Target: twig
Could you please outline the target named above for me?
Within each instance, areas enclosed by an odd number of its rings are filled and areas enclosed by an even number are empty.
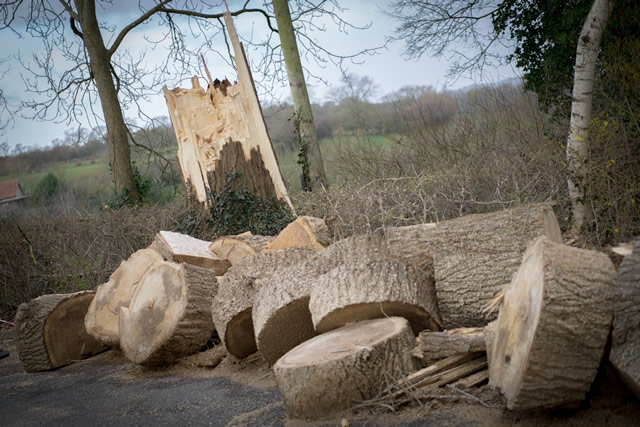
[[[477,397],[452,385],[447,383],[446,387],[463,394],[464,395],[478,402],[484,406],[490,408],[496,408],[495,406],[491,405],[488,404]]]

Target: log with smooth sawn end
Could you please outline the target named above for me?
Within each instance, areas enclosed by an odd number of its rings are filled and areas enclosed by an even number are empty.
[[[229,261],[232,265],[237,263],[242,259],[248,256],[252,256],[262,251],[276,237],[254,235],[249,233],[232,236],[227,236],[221,237],[213,241],[210,246],[211,251],[221,258]]]
[[[298,247],[319,250],[326,248],[330,243],[328,228],[322,219],[309,216],[300,216],[284,228],[273,241],[268,244],[265,250],[273,250]]]
[[[151,246],[155,250],[163,256],[165,260],[178,263],[185,263],[208,269],[212,269],[216,275],[220,276],[225,274],[231,264],[228,260],[221,258],[209,249],[211,242],[204,241],[184,234],[167,231],[160,231],[156,236]]]

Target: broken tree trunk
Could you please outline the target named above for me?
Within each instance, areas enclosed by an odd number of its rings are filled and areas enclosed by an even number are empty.
[[[277,382],[284,399],[287,414],[293,418],[317,418],[350,407],[359,402],[373,397],[391,381],[404,376],[416,369],[416,363],[409,353],[416,341],[406,318],[391,317],[355,323],[316,337],[299,345],[280,358],[274,366]]]
[[[252,256],[262,251],[275,237],[254,235],[249,232],[234,236],[227,236],[219,238],[212,242],[210,246],[211,251],[221,258],[229,261],[232,265],[244,258],[248,256]]]
[[[167,365],[182,357],[195,353],[209,340],[215,329],[210,313],[211,302],[217,288],[217,280],[210,270],[187,264],[180,264],[169,262],[162,262],[153,266],[141,280],[132,298],[128,308],[120,308],[120,338],[122,351],[127,358],[135,363],[150,366]]]
[[[26,372],[34,372],[54,369],[64,366],[108,349],[86,332],[84,325],[84,319],[90,304],[94,297],[95,292],[79,292],[70,294],[55,294],[42,296],[20,305],[16,316],[17,332],[17,351]]]
[[[178,154],[179,164],[187,191],[202,208],[209,207],[208,192],[219,193],[223,191],[229,177],[237,176],[234,186],[247,189],[251,193],[264,200],[275,198],[287,204],[293,213],[294,209],[289,198],[267,130],[248,65],[242,47],[238,40],[233,23],[229,16],[227,25],[234,51],[239,83],[232,84],[228,81],[210,81],[206,92],[200,85],[197,77],[192,77],[192,90],[178,88],[171,90],[163,88],[170,116],[176,135],[179,147]]]
[[[605,254],[558,244],[540,236],[527,250],[521,266],[504,296],[490,354],[490,385],[499,388],[507,399],[507,409],[531,409],[575,406],[583,400],[593,381],[602,358],[612,322],[615,285],[615,271],[612,263]]]
[[[301,262],[313,254],[314,250],[298,248],[292,248],[274,251],[264,252],[243,259],[231,267],[228,273],[220,279],[217,293],[211,306],[211,313],[219,335],[228,352],[236,357],[243,358],[257,351],[252,316],[252,311],[255,295],[262,281],[273,274],[278,270]]]
[[[231,265],[229,261],[220,257],[210,250],[210,242],[205,241],[186,235],[179,233],[167,231],[160,231],[156,236],[151,246],[155,250],[163,256],[165,260],[178,263],[188,263],[196,266],[213,270],[217,276],[223,276]]]
[[[287,248],[300,247],[320,250],[326,248],[330,242],[328,228],[322,219],[309,216],[300,216],[281,231],[275,239],[266,246],[265,250],[274,250]]]
[[[640,239],[634,241],[621,264],[618,272],[616,288],[616,297],[614,307],[614,315],[612,341],[610,360],[622,379],[633,392],[640,398],[640,312],[638,308],[640,304]]]
[[[520,263],[522,255],[529,243],[538,236],[544,235],[557,242],[562,242],[562,237],[556,218],[550,206],[538,203],[492,213],[469,215],[435,224],[429,224],[401,227],[392,227],[385,229],[385,235],[390,251],[396,255],[409,259],[413,258],[425,264],[431,263],[434,272],[437,297],[443,327],[447,329],[462,327],[482,327],[496,317],[496,313],[485,313],[484,309],[494,296],[509,284]]]
[[[411,352],[413,356],[423,360],[423,363],[428,363],[432,361],[462,353],[486,351],[483,328],[460,328],[439,332],[424,331],[418,335],[416,342],[416,346]]]
[[[131,298],[140,280],[150,267],[164,259],[156,250],[147,248],[136,252],[127,260],[123,261],[110,277],[108,282],[98,286],[95,297],[91,302],[84,320],[85,330],[104,345],[114,348],[119,348],[120,344],[119,323],[119,313],[121,307],[128,307]]]

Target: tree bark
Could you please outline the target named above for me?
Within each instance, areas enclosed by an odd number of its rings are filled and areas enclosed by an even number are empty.
[[[568,181],[569,195],[572,206],[573,219],[572,226],[574,232],[580,232],[588,212],[584,203],[586,172],[584,164],[588,157],[589,139],[589,130],[592,114],[592,103],[595,72],[601,40],[614,4],[614,0],[594,0],[579,37],[577,46],[572,103],[569,131],[566,151],[567,163],[570,174]]]
[[[299,132],[301,140],[308,146],[308,158],[310,170],[310,181],[312,188],[327,185],[327,181],[319,145],[303,71],[287,0],[272,0],[280,39],[291,90],[295,113],[299,121]]]
[[[426,364],[439,359],[463,353],[486,351],[485,339],[484,337],[483,328],[459,328],[441,332],[437,332],[425,331],[419,334],[416,341],[416,346],[412,351],[412,355],[420,359]]]
[[[111,72],[111,65],[109,53],[105,46],[100,30],[96,15],[94,0],[75,0],[81,27],[83,32],[83,40],[89,56],[90,65],[94,80],[98,90],[108,135],[108,146],[111,166],[116,192],[120,194],[126,194],[130,200],[137,202],[142,200],[134,178],[131,163],[128,131],[126,126]]]

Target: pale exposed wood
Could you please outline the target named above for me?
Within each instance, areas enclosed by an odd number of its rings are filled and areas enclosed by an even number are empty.
[[[610,355],[610,360],[622,379],[635,394],[640,398],[640,280],[640,238],[629,245],[625,245],[627,254],[620,266],[617,277],[612,340],[612,347]]]
[[[522,255],[529,243],[538,236],[545,235],[554,241],[561,242],[562,238],[556,218],[550,206],[543,204],[523,206],[493,213],[469,215],[435,224],[400,227],[391,227],[384,230],[390,252],[407,259],[413,259],[427,266],[431,264],[434,272],[437,297],[443,328],[450,329],[461,327],[480,327],[497,317],[497,313],[484,313],[484,309],[494,296],[509,284],[520,263]]]
[[[220,276],[225,274],[231,264],[228,260],[221,258],[209,249],[211,242],[204,241],[184,234],[168,231],[160,231],[156,236],[151,247],[162,255],[165,260],[178,263],[188,263],[196,266],[213,270],[216,275]]]
[[[265,250],[273,250],[296,247],[301,247],[319,250],[326,248],[330,242],[328,232],[328,228],[323,219],[307,216],[300,216],[281,231],[277,237],[266,246]]]
[[[456,386],[463,389],[476,387],[480,385],[484,382],[488,381],[489,373],[488,369],[484,369],[473,374],[461,379],[453,384]]]
[[[400,378],[415,369],[415,361],[409,354],[409,350],[414,346],[415,340],[407,321],[402,318],[392,317],[355,323],[318,336],[299,345],[280,358],[274,366],[277,381],[284,400],[287,413],[291,418],[317,418],[350,407],[359,402],[373,397],[395,378]]]
[[[427,382],[436,375],[448,371],[468,362],[477,359],[482,356],[482,352],[470,352],[468,353],[458,354],[445,358],[411,374],[396,383],[401,387],[415,387],[424,382]]]
[[[156,263],[160,262],[164,259],[157,251],[147,248],[136,252],[127,260],[123,261],[110,277],[108,282],[98,286],[95,297],[91,302],[84,320],[86,331],[99,341],[112,348],[119,348],[120,344],[119,323],[119,313],[121,307],[128,307],[131,298],[140,280],[150,267]]]
[[[217,282],[211,270],[184,263],[160,262],[147,271],[135,291],[128,308],[120,308],[120,325],[121,347],[124,354],[128,359],[136,363],[149,366],[165,365],[196,352],[208,341],[215,329],[210,313],[211,303],[217,288]]]
[[[508,409],[527,409],[572,406],[579,404],[589,390],[601,361],[611,326],[615,286],[615,270],[608,256],[602,253],[565,246],[541,236],[527,249],[521,266],[505,295],[490,353],[490,384],[500,389],[506,398]]]
[[[95,292],[80,292],[70,294],[55,294],[42,296],[20,305],[16,316],[17,334],[17,348],[19,357],[26,372],[34,372],[55,369],[85,358],[108,349],[90,335],[85,332],[84,319]]]
[[[242,234],[234,236],[227,236],[221,237],[212,242],[210,246],[211,251],[223,259],[227,259],[231,264],[235,264],[244,257],[251,256],[263,250],[276,237],[270,236],[265,236],[253,235],[249,232],[248,234]]]
[[[435,360],[451,356],[457,354],[482,351],[486,350],[483,328],[460,328],[439,332],[424,331],[420,333],[416,341],[416,346],[412,351],[412,355],[425,361]]]

